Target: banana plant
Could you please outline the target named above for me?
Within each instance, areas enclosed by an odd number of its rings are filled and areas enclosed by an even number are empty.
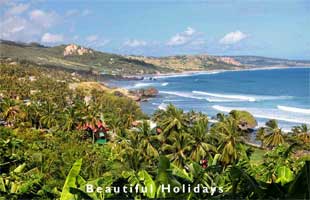
[[[26,196],[39,196],[42,192],[41,188],[43,179],[43,174],[37,169],[39,168],[34,168],[25,172],[26,167],[26,163],[23,163],[17,167],[12,171],[8,174],[2,174],[0,177],[0,194],[8,199],[15,198],[22,198]]]
[[[82,159],[78,159],[73,165],[65,181],[65,183],[63,187],[61,195],[60,200],[71,200],[75,199],[74,194],[73,195],[70,191],[70,188],[77,188],[77,183],[76,185],[77,179],[78,177],[81,169],[82,163]]]
[[[290,169],[289,167],[285,166],[280,166],[282,167],[278,167],[276,173],[277,176],[276,183],[281,183],[282,186],[286,184],[287,183],[291,182],[294,178],[294,174],[293,173]]]
[[[155,198],[156,190],[156,186],[155,182],[152,177],[147,171],[143,170],[141,170],[136,173],[136,172],[132,170],[133,171],[127,171],[123,172],[123,177],[128,179],[129,184],[134,187],[137,186],[139,191],[139,194],[135,194],[135,199],[138,198],[142,198],[142,196],[140,194],[149,198]],[[145,187],[146,189],[144,190],[141,188]]]

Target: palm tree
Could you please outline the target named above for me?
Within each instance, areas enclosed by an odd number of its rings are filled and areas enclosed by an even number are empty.
[[[266,131],[264,127],[259,128],[256,132],[256,140],[262,141],[261,142],[261,147],[264,148],[264,144],[266,133]]]
[[[224,113],[219,113],[216,115],[216,119],[220,122],[224,121],[226,117]]]
[[[168,138],[171,144],[165,144],[161,147],[162,151],[166,153],[171,162],[178,166],[184,166],[188,158],[188,155],[190,152],[194,143],[192,136],[191,136],[187,133],[183,132],[177,133],[173,132]]]
[[[163,130],[163,134],[167,137],[173,132],[177,132],[181,131],[184,127],[187,127],[188,121],[188,120],[183,112],[183,110],[177,108],[171,104],[169,105],[168,105],[166,110],[163,114],[163,115],[160,120],[159,118],[159,122],[160,128],[161,126]]]
[[[203,119],[199,119],[194,125],[189,131],[189,132],[193,138],[194,143],[190,154],[190,158],[195,161],[198,162],[202,159],[211,154],[211,152],[215,152],[217,151],[215,146],[211,144],[211,139],[212,139],[208,133],[208,122]]]
[[[239,155],[238,150],[238,146],[237,144],[242,141],[240,137],[241,133],[238,130],[238,124],[236,120],[231,117],[227,116],[229,117],[225,117],[218,122],[213,125],[210,131],[213,136],[214,137],[218,137],[218,141],[219,143],[218,147],[218,151],[221,151],[221,159],[220,157],[221,162],[225,165],[231,164],[238,160]]]
[[[293,127],[292,132],[293,130],[294,135],[295,133],[299,139],[305,143],[309,143],[310,141],[310,128],[305,124],[301,124],[303,125]]]
[[[208,116],[204,114],[201,112],[189,111],[191,112],[186,113],[186,116],[189,120],[190,124],[194,124],[195,122],[202,121],[208,122]]]
[[[266,129],[267,135],[265,137],[264,144],[265,142],[266,146],[273,147],[278,146],[280,144],[284,143],[284,139],[282,134],[282,130],[278,127],[278,124],[276,120],[270,120],[266,122]]]
[[[30,123],[31,121],[32,126],[36,127],[34,128],[39,128],[40,124],[40,120],[42,113],[40,109],[40,107],[39,103],[33,102],[30,103],[32,104],[25,106],[24,105],[24,110],[26,114],[26,118]]]
[[[40,123],[41,127],[44,126],[42,127],[50,128],[54,127],[58,125],[58,122],[56,118],[57,114],[56,105],[52,103],[48,102],[47,102],[43,104],[42,115],[40,119]]]
[[[136,170],[145,169],[148,165],[147,160],[144,155],[145,155],[144,149],[142,148],[141,147],[141,143],[140,139],[135,133],[131,131],[127,131],[126,134],[126,138],[122,138],[122,140],[110,144],[112,147],[113,152],[118,155],[119,159],[118,159],[121,164],[123,169],[126,170]]]
[[[155,136],[150,128],[150,123],[149,125],[148,121],[144,120],[137,128],[137,129],[132,131],[132,133],[138,139],[140,143],[139,148],[143,149],[144,151],[144,156],[146,156],[146,159],[152,161],[159,156],[159,154],[153,143]]]
[[[4,121],[6,121],[11,124],[13,124],[17,122],[18,118],[18,116],[23,114],[18,104],[14,100],[8,99],[4,99],[1,103],[0,105],[1,117]]]
[[[65,131],[69,131],[75,128],[78,124],[80,120],[80,115],[78,111],[74,107],[70,106],[69,106],[65,108],[63,115],[63,124],[62,129]]]

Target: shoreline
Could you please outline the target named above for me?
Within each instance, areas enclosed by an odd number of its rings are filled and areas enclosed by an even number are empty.
[[[282,69],[299,69],[310,68],[310,66],[269,66],[271,67],[266,66],[264,67],[251,67],[239,69],[225,69],[205,70],[198,70],[177,72],[165,73],[151,74],[137,75],[123,76],[125,81],[127,78],[132,79],[143,80],[146,78],[154,78],[156,79],[174,77],[179,77],[196,75],[205,74],[215,74],[227,72],[231,72],[250,71],[269,70],[273,70],[277,69],[281,70]]]
[[[150,74],[141,77],[144,78],[144,82],[145,81],[148,81],[148,78],[150,78],[149,80],[163,79],[173,77],[178,77],[193,76],[203,74],[214,74],[226,72],[230,72],[249,71],[270,70],[292,69],[309,69],[310,67],[310,66],[275,66],[271,67],[257,67],[240,69],[226,70],[221,69],[217,70],[213,70],[195,71],[186,71],[175,73],[152,74]],[[308,124],[308,122],[294,122],[286,120],[280,119],[276,119],[286,124],[286,123],[290,124],[293,123],[300,124],[304,123]],[[289,132],[292,126],[285,127],[284,133],[285,132]],[[258,118],[264,119],[263,121],[267,120],[269,118],[255,116],[256,120]],[[135,82],[138,82],[136,83],[143,82],[143,80]],[[276,71],[273,73],[277,73]],[[153,78],[155,79],[150,79]]]

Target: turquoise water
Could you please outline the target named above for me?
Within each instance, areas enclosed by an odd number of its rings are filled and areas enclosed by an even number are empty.
[[[116,84],[130,89],[136,89],[146,87],[155,87],[160,91],[158,98],[151,99],[147,102],[141,103],[142,108],[146,113],[150,114],[158,108],[164,109],[170,102],[186,111],[194,110],[206,113],[211,117],[220,112],[228,113],[232,109],[246,110],[250,112],[257,118],[259,125],[263,125],[268,119],[277,119],[281,127],[285,130],[289,130],[292,126],[304,123],[310,124],[310,68],[290,68],[288,69],[254,70],[244,71],[230,71],[215,73],[159,77],[155,77],[156,80],[130,81],[121,81]]]

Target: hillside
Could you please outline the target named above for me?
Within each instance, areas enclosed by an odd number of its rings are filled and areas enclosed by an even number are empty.
[[[310,66],[310,61],[298,60],[293,60],[273,58],[256,56],[213,56],[204,54],[206,55],[185,55],[179,56],[157,57],[131,56],[127,56],[127,58],[132,59],[138,60],[157,66],[161,66],[172,70],[183,71],[189,71],[212,70],[222,69],[227,70],[235,70],[248,68],[271,67],[283,67],[306,66]]]
[[[145,63],[139,60],[130,59],[114,54],[105,53],[81,47],[77,45],[77,50],[71,54],[65,54],[65,48],[71,45],[63,45],[52,47],[46,47],[36,43],[27,44],[1,40],[0,43],[0,58],[10,58],[14,60],[29,62],[44,66],[49,66],[73,70],[94,71],[105,74],[126,75],[143,74],[147,73],[150,74],[160,72],[170,72],[171,70]]]
[[[70,45],[63,45],[52,47],[48,47],[35,43],[29,43],[29,44],[3,40],[0,40],[0,58],[9,58],[20,61],[24,61],[40,65],[68,69],[72,70],[93,71],[104,74],[123,75],[136,75],[160,73],[178,72],[200,70],[225,69],[237,69],[241,68],[240,64],[232,59],[224,57],[218,57],[206,55],[190,56],[176,56],[157,58],[153,57],[131,56],[124,56],[96,51],[95,50],[72,44]]]
[[[179,56],[157,57],[132,56],[128,56],[127,58],[129,59],[133,59],[142,61],[146,63],[152,64],[157,66],[161,66],[172,70],[183,71],[197,71],[204,70],[227,69],[241,69],[246,67],[242,65],[242,64],[235,60],[231,58],[227,57],[221,57],[206,55],[183,55]]]
[[[47,47],[37,43],[24,43],[2,40],[0,40],[0,58],[10,59],[14,61],[33,63],[34,64],[49,67],[75,71],[85,72],[89,74],[99,74],[123,76],[164,73],[191,71],[214,70],[234,70],[257,67],[272,67],[305,66],[310,65],[310,61],[303,61],[282,59],[253,56],[213,56],[205,54],[203,55],[187,55],[160,57],[130,56],[125,56],[97,51],[74,44],[66,45],[62,45],[51,47]]]

